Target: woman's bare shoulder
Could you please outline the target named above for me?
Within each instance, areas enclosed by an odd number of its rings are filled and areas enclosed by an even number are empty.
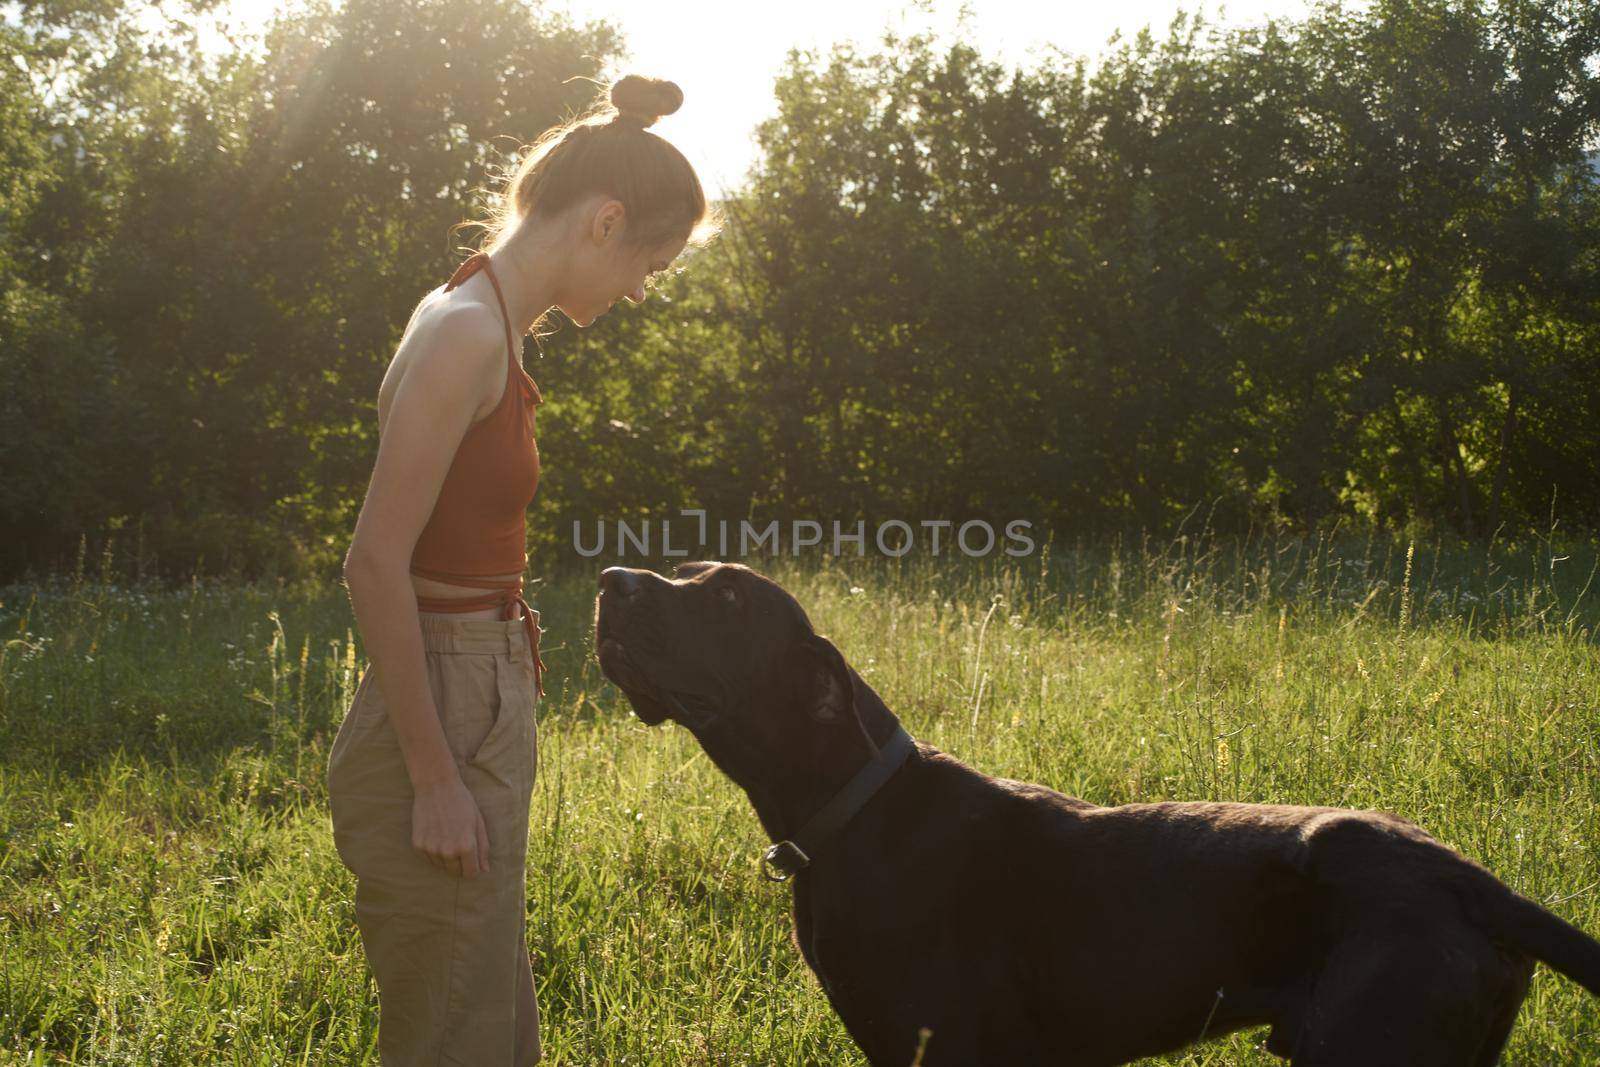
[[[437,357],[441,353],[480,353],[487,349],[504,352],[506,345],[505,328],[498,309],[469,296],[459,289],[448,292],[437,288],[424,296],[415,308],[397,349],[396,357],[423,358]]]
[[[384,410],[404,379],[418,372],[423,379],[464,376],[473,385],[472,392],[477,399],[474,417],[495,406],[503,386],[506,337],[497,310],[456,290],[447,293],[438,288],[424,296],[412,314],[380,386],[379,407]]]

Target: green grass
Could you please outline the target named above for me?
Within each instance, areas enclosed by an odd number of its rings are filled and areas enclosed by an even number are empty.
[[[1593,543],[1501,546],[1493,555],[1417,545],[1408,576],[1406,543],[1281,539],[1240,544],[1181,539],[1172,543],[1080,546],[1006,564],[963,561],[753,563],[782,580],[915,734],[988,772],[1038,781],[1096,802],[1214,798],[1377,807],[1405,815],[1588,931],[1600,934],[1600,681]],[[179,588],[130,587],[80,573],[0,590],[0,1062],[126,1064],[375,1063],[376,999],[353,922],[353,882],[333,851],[323,778],[328,748],[363,666],[346,601],[337,587],[231,585],[197,580]],[[789,939],[787,890],[759,879],[756,858],[765,842],[746,800],[710,766],[686,731],[644,728],[599,675],[589,646],[594,574],[537,584],[550,668],[529,848],[529,921],[549,1064],[861,1064]],[[1540,968],[1505,1063],[1600,1062],[1600,1006],[1569,981]],[[1220,1066],[1274,1063],[1249,1032],[1158,1063]]]

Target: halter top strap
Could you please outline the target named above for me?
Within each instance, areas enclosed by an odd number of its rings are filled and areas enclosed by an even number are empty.
[[[522,367],[517,355],[519,350],[501,287],[496,276],[488,253],[480,251],[474,253],[460,264],[445,285],[444,290],[449,291],[458,286],[480,270],[486,274],[494,290],[506,333],[509,357],[518,374],[525,395],[535,404],[542,404],[542,396],[537,385]]]

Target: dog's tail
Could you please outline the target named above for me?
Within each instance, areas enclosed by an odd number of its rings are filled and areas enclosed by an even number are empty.
[[[1523,950],[1584,987],[1594,995],[1600,996],[1600,943],[1537,903],[1513,891],[1487,873],[1483,873],[1492,886],[1484,886],[1483,902],[1490,931],[1500,939]]]

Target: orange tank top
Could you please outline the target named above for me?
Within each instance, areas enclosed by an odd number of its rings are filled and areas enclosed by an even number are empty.
[[[499,605],[503,619],[516,620],[520,608],[534,661],[536,691],[543,696],[537,615],[524,600],[522,572],[527,568],[525,515],[539,483],[540,464],[534,433],[534,407],[543,401],[537,386],[521,367],[511,321],[488,255],[479,251],[462,263],[444,286],[448,292],[482,269],[493,287],[505,326],[508,350],[506,385],[499,403],[487,417],[469,426],[458,446],[428,520],[415,545],[409,570],[415,576],[487,591],[481,595],[461,597],[416,597],[420,611],[457,613]],[[515,579],[495,580],[492,576],[516,573]]]

